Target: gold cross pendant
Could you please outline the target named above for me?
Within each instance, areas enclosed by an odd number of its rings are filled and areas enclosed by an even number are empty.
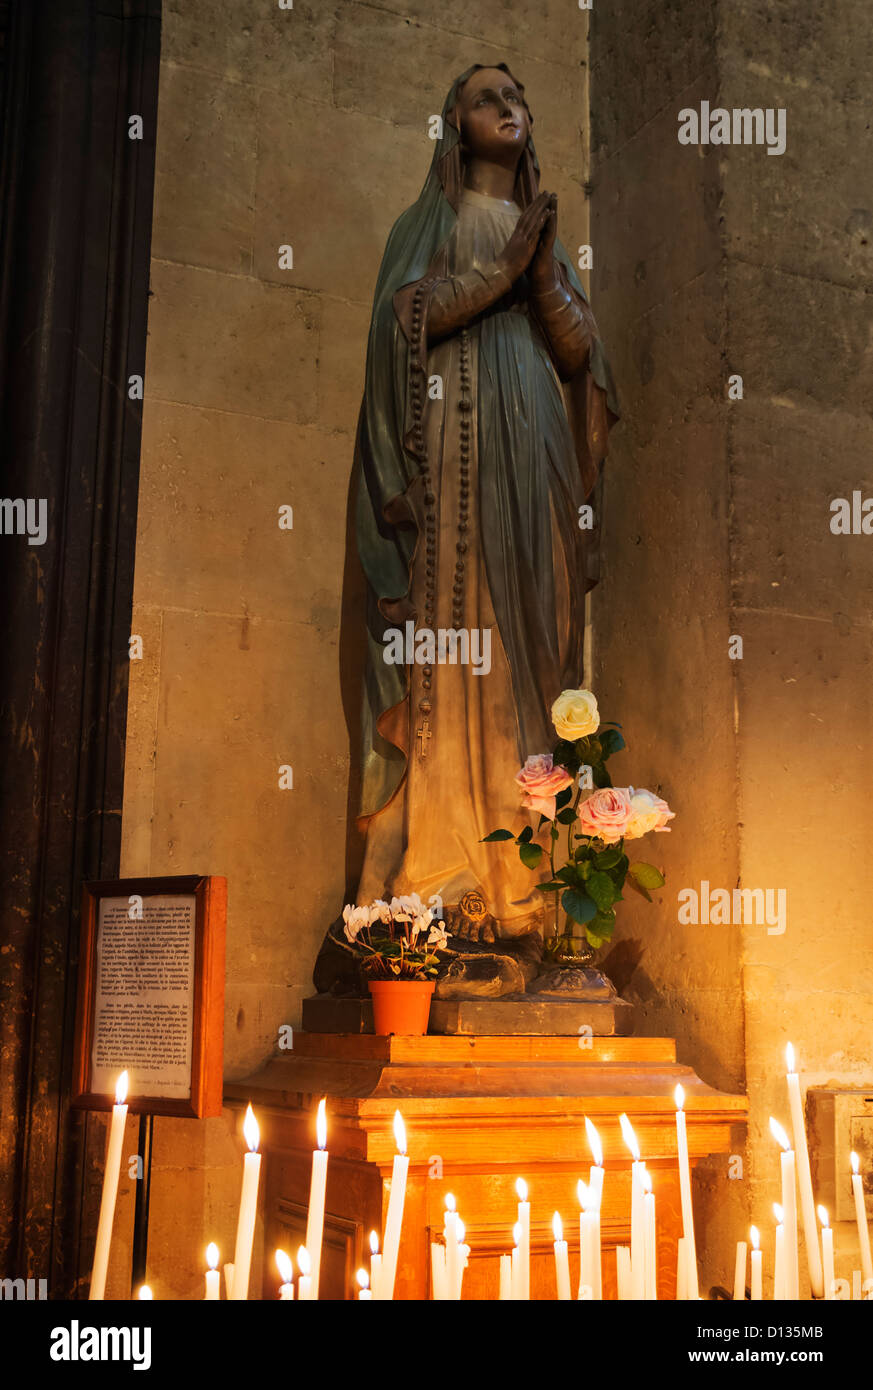
[[[427,756],[427,744],[433,735],[427,717],[424,722],[417,732],[416,736],[419,742],[419,752],[421,757]]]

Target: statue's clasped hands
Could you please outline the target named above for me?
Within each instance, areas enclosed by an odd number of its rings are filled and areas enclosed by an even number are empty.
[[[557,224],[557,196],[543,191],[521,214],[512,235],[498,259],[498,263],[504,272],[513,282],[528,268],[533,284],[541,286],[550,283],[554,275],[553,254]]]

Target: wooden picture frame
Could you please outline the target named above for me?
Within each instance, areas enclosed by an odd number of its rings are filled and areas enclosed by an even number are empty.
[[[78,1108],[111,1111],[115,1094],[93,1090],[95,1019],[98,994],[98,942],[102,900],[142,898],[144,908],[147,898],[179,899],[178,911],[185,909],[190,917],[190,897],[194,897],[193,924],[193,980],[186,990],[185,1008],[191,998],[190,1091],[186,1098],[146,1093],[137,1083],[133,1064],[127,1102],[130,1113],[202,1118],[218,1116],[222,1111],[226,909],[227,885],[224,877],[192,875],[98,881],[83,883],[73,1077],[72,1104]],[[175,1083],[167,1089],[177,1089],[185,1081]]]

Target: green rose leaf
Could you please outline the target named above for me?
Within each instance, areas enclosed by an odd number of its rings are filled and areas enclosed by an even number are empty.
[[[557,822],[563,825],[569,825],[573,823],[576,817],[576,813],[572,807],[568,806],[558,812],[556,818]]]
[[[638,862],[629,866],[629,874],[637,886],[650,890],[662,887],[665,883],[665,878],[655,866],[642,862]]]
[[[561,739],[556,746],[553,753],[553,766],[564,767],[572,776],[579,770],[580,760],[574,743]]]
[[[585,893],[572,889],[567,889],[562,895],[561,901],[563,909],[571,919],[581,925],[588,923],[597,915],[597,906]]]
[[[626,747],[625,741],[622,735],[617,728],[610,728],[601,733],[600,738],[602,749],[602,755],[604,759],[621,750]]]
[[[518,837],[516,843],[520,845],[528,842],[532,839],[533,831],[532,826],[526,825]]]
[[[543,853],[542,847],[538,845],[528,843],[524,843],[519,846],[519,854],[522,862],[527,868],[534,869],[539,866]]]
[[[586,889],[588,893],[595,902],[600,912],[607,911],[615,900],[615,892],[613,882],[605,872],[596,870],[588,875],[586,883]]]
[[[537,886],[540,892],[555,892],[564,890],[566,886],[564,882],[557,880],[553,880],[540,883]]]
[[[606,849],[594,855],[594,863],[596,868],[600,870],[608,870],[618,865],[624,856],[621,851],[617,846],[611,846]]]
[[[480,842],[485,843],[490,842],[511,840],[515,838],[510,830],[498,829],[485,836]]]
[[[584,877],[579,867],[575,864],[568,864],[559,869],[555,874],[555,878],[569,885],[582,887],[584,883]]]
[[[612,786],[611,778],[602,762],[591,763],[592,769],[592,780],[596,789],[600,789]]]
[[[613,911],[597,912],[595,917],[586,925],[586,937],[590,945],[595,949],[601,946],[611,939],[614,931],[615,921],[615,915]]]
[[[565,788],[556,795],[556,809],[560,810],[568,806],[573,796],[573,791],[572,787]]]

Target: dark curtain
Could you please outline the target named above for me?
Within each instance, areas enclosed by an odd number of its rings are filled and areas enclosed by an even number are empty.
[[[102,1124],[69,1109],[81,881],[118,876],[130,630],[142,405],[128,395],[128,377],[144,374],[160,37],[160,0],[0,0],[2,111],[0,270],[0,499],[46,500],[45,543],[30,545],[27,534],[10,533],[13,510],[7,507],[0,542],[0,940],[0,1275],[47,1278],[50,1298],[86,1293],[102,1164]],[[131,115],[142,116],[143,140],[128,138]]]

